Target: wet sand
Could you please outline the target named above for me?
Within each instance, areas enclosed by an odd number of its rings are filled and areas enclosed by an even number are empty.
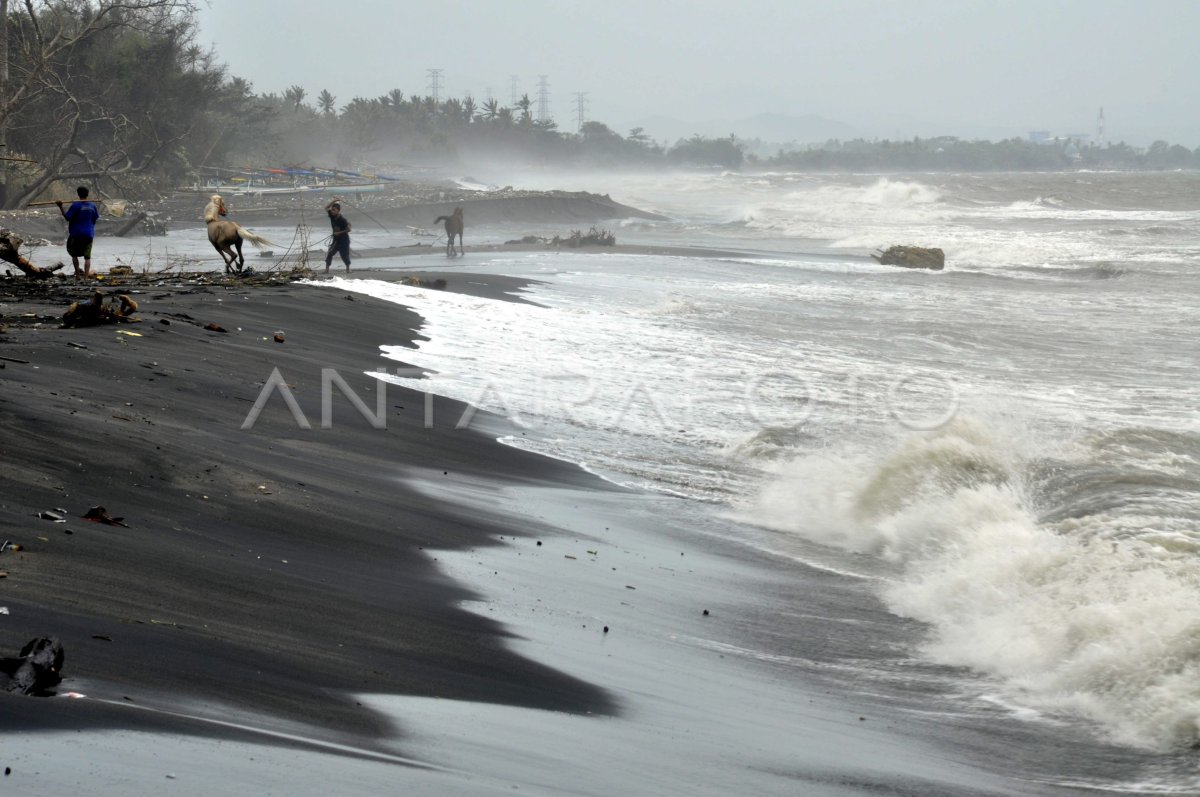
[[[24,548],[0,553],[0,603],[10,611],[0,622],[0,649],[10,656],[34,636],[57,635],[67,650],[62,691],[167,709],[189,704],[197,715],[222,717],[231,711],[267,726],[313,725],[327,739],[353,739],[359,746],[392,729],[389,721],[345,696],[353,692],[406,693],[602,714],[615,708],[608,694],[509,651],[502,628],[457,607],[469,593],[434,570],[432,550],[484,544],[491,536],[516,533],[488,516],[411,493],[399,480],[412,466],[519,482],[604,485],[578,469],[502,446],[480,430],[454,428],[464,406],[432,398],[433,426],[427,429],[425,396],[392,385],[386,389],[386,429],[373,428],[335,386],[331,428],[322,428],[322,369],[334,369],[374,412],[379,383],[362,374],[394,364],[379,357],[378,346],[410,343],[419,337],[419,318],[405,309],[362,297],[292,285],[257,289],[209,286],[152,289],[138,296],[142,323],[75,329],[17,324],[0,336],[0,422],[6,431],[0,441],[0,536]],[[1,695],[0,729],[91,726],[140,727],[147,718],[89,701],[45,701]],[[250,429],[241,428],[274,368],[285,380],[312,429],[300,429],[281,396],[274,393]],[[95,504],[126,520],[128,529],[80,519]],[[5,305],[3,311],[53,315],[62,307],[28,301]],[[38,519],[39,511],[66,509],[67,524]],[[489,278],[508,291],[521,281]],[[211,321],[227,332],[205,330]]]

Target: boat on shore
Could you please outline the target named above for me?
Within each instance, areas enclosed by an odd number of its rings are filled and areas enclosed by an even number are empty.
[[[323,168],[249,168],[238,170],[206,167],[200,171],[208,178],[198,181],[184,190],[205,194],[219,193],[225,196],[288,196],[319,192],[353,195],[377,193],[385,190],[389,182],[396,182],[400,178]]]

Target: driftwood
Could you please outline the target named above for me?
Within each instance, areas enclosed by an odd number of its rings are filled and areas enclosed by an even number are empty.
[[[115,301],[105,304],[103,292],[94,291],[92,297],[88,302],[73,302],[63,314],[63,327],[79,327],[122,322],[133,320],[131,316],[138,310],[138,304],[126,294],[119,294],[114,297]]]
[[[18,657],[0,658],[0,687],[9,692],[40,696],[52,694],[51,690],[61,682],[60,672],[64,661],[64,653],[62,643],[55,637],[31,639],[21,650]]]
[[[48,268],[36,267],[24,257],[19,254],[19,249],[24,240],[12,232],[0,229],[0,261],[6,262],[16,266],[30,279],[49,279],[55,272],[64,267],[63,262]]]
[[[934,270],[944,270],[945,258],[943,250],[939,248],[926,248],[911,246],[893,246],[877,254],[872,252],[871,257],[881,264]]]

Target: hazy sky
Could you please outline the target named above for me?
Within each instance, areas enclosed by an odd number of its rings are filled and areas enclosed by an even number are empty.
[[[430,94],[429,68],[441,69],[442,97],[491,94],[507,105],[512,75],[536,102],[538,75],[548,79],[551,112],[563,130],[575,130],[577,92],[587,92],[587,118],[604,122],[621,132],[640,122],[658,139],[654,116],[686,121],[733,120],[761,112],[819,116],[851,124],[864,135],[886,137],[943,134],[1000,139],[1042,128],[1058,133],[1094,133],[1099,108],[1104,107],[1109,139],[1143,143],[1159,138],[1193,147],[1200,143],[1200,0],[897,0],[893,2],[854,0],[430,0],[418,4],[396,0],[292,0],[286,4],[256,0],[211,0],[200,9],[201,44],[213,45],[232,73],[250,80],[259,92],[279,92],[296,83],[314,95],[327,88],[342,106],[354,96],[376,97],[398,87],[407,94]]]

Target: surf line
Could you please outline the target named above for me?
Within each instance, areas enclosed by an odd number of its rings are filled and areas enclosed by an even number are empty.
[[[289,733],[232,722],[105,698],[90,698],[78,693],[70,693],[70,697],[89,699],[99,703],[139,710],[242,731],[297,743],[324,750],[427,770],[447,773],[462,774],[455,770],[404,756],[368,750]]]

